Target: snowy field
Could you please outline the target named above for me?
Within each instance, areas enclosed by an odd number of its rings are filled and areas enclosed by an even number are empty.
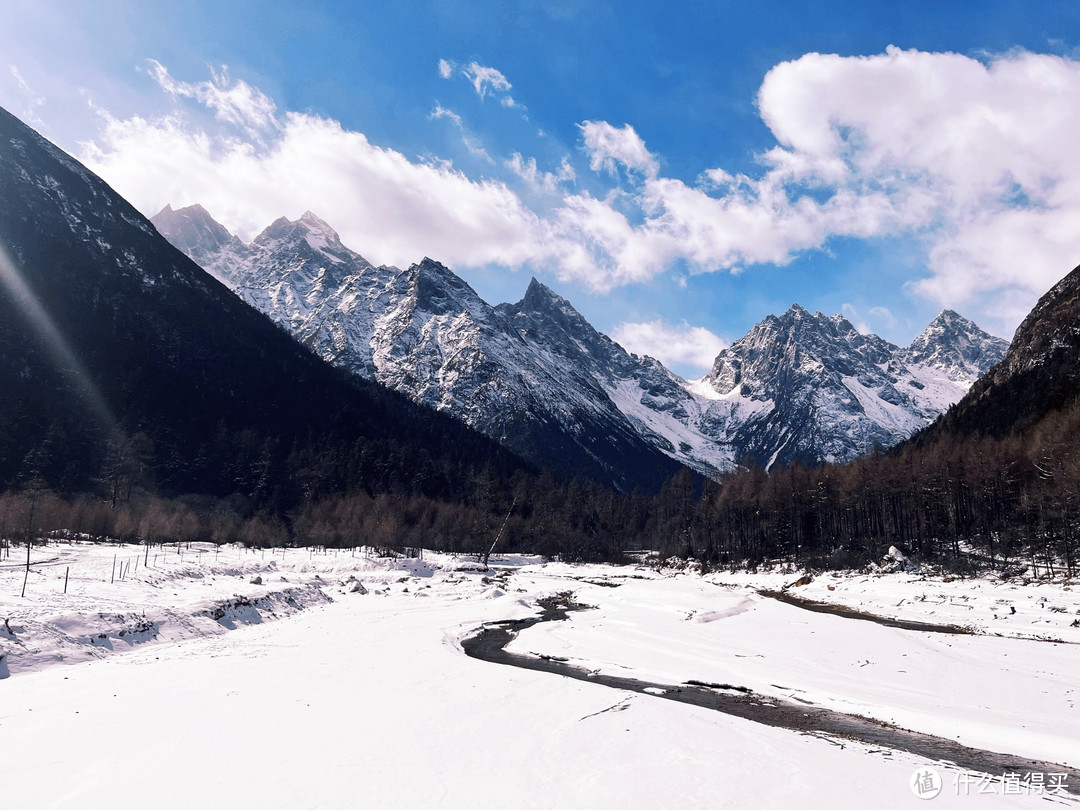
[[[931,633],[807,610],[764,595],[790,585],[800,574],[697,574],[635,566],[573,566],[526,558],[500,558],[485,572],[471,558],[425,553],[423,559],[380,560],[357,551],[261,551],[205,546],[164,551],[137,547],[52,545],[36,548],[24,598],[21,546],[0,567],[0,808],[230,808],[532,807],[633,808],[882,808],[919,806],[936,771],[941,791],[929,806],[997,807],[1078,806],[1080,756],[1080,584],[946,579],[898,573],[878,576],[824,574],[786,593],[878,616],[966,628],[967,634]],[[829,708],[995,751],[1063,766],[1029,773],[984,775],[881,746],[753,722],[659,696],[691,680],[748,690],[762,699]],[[506,649],[531,657],[561,658],[588,671],[654,682],[650,695],[469,658],[460,644],[486,624],[537,616],[544,598],[567,593],[584,609],[522,629]]]

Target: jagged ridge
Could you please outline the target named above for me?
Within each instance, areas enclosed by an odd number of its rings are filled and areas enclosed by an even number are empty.
[[[635,482],[629,467],[650,464],[650,448],[712,476],[749,457],[759,464],[844,460],[877,446],[891,446],[924,426],[961,397],[973,380],[1000,359],[1006,345],[952,311],[942,312],[910,346],[902,349],[874,335],[861,335],[843,316],[812,315],[797,304],[782,316],[769,316],[719,356],[705,379],[687,383],[650,357],[637,357],[591,327],[569,302],[533,278],[520,302],[491,307],[451,271],[429,258],[407,269],[376,267],[344,246],[330,227],[309,212],[294,223],[281,218],[248,245],[222,235],[205,210],[192,208],[153,218],[169,239],[179,212],[201,222],[178,233],[175,243],[203,262],[247,300],[290,329],[326,359],[458,417],[529,457],[590,466],[624,487]],[[191,244],[191,232],[211,234],[206,243]]]

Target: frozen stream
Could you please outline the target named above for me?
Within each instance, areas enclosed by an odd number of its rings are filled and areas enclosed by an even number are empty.
[[[1080,758],[1080,595],[1071,583],[1024,583],[903,576],[828,575],[799,590],[799,596],[901,620],[972,627],[976,634],[926,633],[800,609],[759,595],[790,583],[792,573],[691,574],[637,567],[566,565],[526,557],[502,558],[484,571],[472,559],[425,552],[423,559],[377,558],[358,550],[254,549],[194,545],[164,550],[101,544],[51,545],[33,550],[35,564],[23,599],[24,569],[0,568],[0,808],[95,810],[221,808],[579,808],[753,807],[765,810],[913,807],[913,777],[935,767],[944,787],[932,806],[985,808],[1074,805]],[[1071,793],[1007,795],[1001,767],[1058,779]],[[522,666],[495,666],[464,653],[476,643],[518,658]],[[538,621],[545,606],[589,604],[562,621]],[[981,768],[995,770],[996,781],[975,782]]]
[[[1072,785],[1080,785],[1080,771],[1057,763],[1034,760],[968,747],[945,738],[912,731],[857,715],[843,713],[812,705],[806,700],[797,702],[768,697],[755,693],[743,686],[690,681],[677,685],[608,674],[572,665],[559,656],[511,653],[505,649],[521,632],[540,623],[566,620],[571,607],[547,607],[540,617],[496,622],[484,626],[460,642],[467,655],[484,661],[547,673],[705,708],[759,723],[805,733],[822,733],[875,746],[882,746],[934,760],[949,762],[961,768],[987,774],[1043,772],[1064,772]],[[945,626],[924,625],[919,631],[957,634],[957,629]],[[921,623],[883,619],[880,624],[910,629]],[[874,620],[866,614],[858,619]],[[795,600],[782,600],[789,604],[796,604]]]

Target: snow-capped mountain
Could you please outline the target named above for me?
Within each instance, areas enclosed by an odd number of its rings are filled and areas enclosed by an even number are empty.
[[[167,209],[153,220],[161,232],[194,257],[201,256],[206,269],[232,286],[240,296],[284,326],[323,357],[355,373],[410,396],[413,400],[453,414],[514,450],[568,477],[581,473],[629,489],[639,485],[654,488],[675,472],[678,466],[644,438],[587,370],[558,356],[566,348],[561,340],[547,346],[522,336],[540,331],[530,324],[535,312],[557,309],[556,296],[537,282],[518,307],[491,307],[467,283],[440,264],[427,258],[406,270],[374,265],[342,245],[335,231],[309,211],[294,223],[280,218],[248,244],[220,237],[219,225],[199,206],[177,210]],[[205,241],[191,241],[190,234],[208,234]]]
[[[457,275],[429,258],[407,270],[375,266],[344,246],[329,225],[308,211],[296,222],[279,219],[247,245],[231,235],[197,205],[176,211],[168,207],[152,220],[163,234],[253,305],[287,327],[325,359],[454,415],[530,458],[603,468],[610,476],[626,466],[655,465],[656,451],[709,475],[729,469],[749,456],[762,465],[798,460],[812,463],[848,459],[877,445],[887,446],[909,436],[960,398],[976,377],[1000,359],[1007,345],[954,313],[945,311],[906,350],[858,331],[841,316],[811,315],[796,304],[781,317],[770,316],[718,356],[710,374],[698,381],[686,382],[651,358],[631,354],[594,328],[564,299],[533,278],[521,302],[489,306]]]
[[[907,364],[935,370],[942,376],[955,382],[969,385],[982,376],[992,367],[1002,360],[1009,346],[1008,342],[987,334],[970,321],[951,310],[945,310],[902,352],[902,360]]]
[[[1008,342],[989,335],[954,312],[944,311],[904,350],[875,335],[862,335],[843,316],[812,315],[796,304],[780,317],[769,316],[718,356],[710,373],[693,387],[696,392],[726,402],[742,400],[758,406],[749,408],[745,419],[729,419],[729,441],[760,464],[847,460],[876,446],[890,447],[930,423],[963,395],[974,380],[1002,358]]]

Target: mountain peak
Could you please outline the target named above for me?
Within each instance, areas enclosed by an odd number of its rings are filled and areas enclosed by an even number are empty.
[[[537,311],[546,310],[555,307],[569,306],[569,302],[532,276],[525,294],[519,306],[526,311]]]
[[[254,241],[256,243],[269,239],[279,239],[288,235],[292,229],[293,224],[286,216],[281,216],[276,219],[257,236]]]
[[[470,285],[441,263],[426,256],[422,261],[411,266],[409,272],[415,277],[416,298],[417,306],[420,310],[436,314],[449,314],[472,309],[483,303]]]
[[[175,246],[198,262],[216,253],[235,238],[228,230],[214,219],[204,207],[197,203],[178,209],[173,209],[169,203],[150,220],[160,234],[164,236]]]
[[[841,322],[846,323],[845,319],[839,315],[828,317],[820,312],[812,313],[800,304],[794,302],[783,315],[776,319],[783,327],[789,328],[793,327],[798,330],[820,328],[827,329],[831,326],[845,331]]]
[[[305,211],[298,220],[292,221],[283,216],[277,219],[253,240],[253,244],[268,246],[272,242],[306,242],[310,248],[338,260],[344,258],[343,254],[351,253],[341,242],[338,234],[331,226],[311,211]]]
[[[306,210],[296,223],[304,226],[310,231],[315,231],[327,234],[332,236],[335,241],[339,239],[337,232],[325,221],[309,210]]]
[[[904,351],[905,359],[910,362],[939,369],[951,380],[972,382],[986,372],[1003,358],[1008,347],[1008,342],[988,334],[971,321],[950,309],[942,311]]]
[[[1076,268],[1044,295],[1016,330],[1010,346],[996,337],[991,339],[1007,346],[1003,359],[974,383],[969,392],[946,417],[932,428],[940,433],[1006,435],[1027,429],[1051,412],[1072,404],[1080,392],[1080,303],[1080,268]]]
[[[973,322],[951,309],[944,309],[931,322],[930,326],[938,325],[957,326],[968,328],[973,327],[977,328]]]

